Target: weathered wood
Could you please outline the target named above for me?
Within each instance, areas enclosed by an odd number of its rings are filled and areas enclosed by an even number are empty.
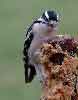
[[[78,100],[78,58],[76,56],[72,56],[77,54],[75,53],[77,52],[73,52],[73,54],[74,55],[70,55],[71,50],[77,49],[76,48],[77,46],[74,41],[70,39],[71,40],[64,40],[64,39],[61,41],[50,41],[47,43],[43,43],[41,48],[40,51],[39,57],[40,59],[40,64],[44,65],[43,66],[43,72],[42,70],[43,74],[42,87],[42,95],[40,100]],[[65,47],[65,49],[63,49],[63,44]],[[70,44],[65,44],[68,43]],[[75,49],[72,49],[73,48]]]

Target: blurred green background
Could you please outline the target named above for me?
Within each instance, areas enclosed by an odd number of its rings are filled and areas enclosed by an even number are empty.
[[[40,94],[41,94],[40,91],[41,91],[39,82],[35,77],[35,80],[30,84],[26,85],[24,82],[24,71],[22,59],[22,53],[24,38],[25,35],[24,32],[25,27],[28,27],[34,18],[36,18],[41,15],[41,13],[45,10],[49,9],[53,9],[60,13],[61,20],[59,28],[59,32],[62,33],[66,33],[73,34],[71,35],[77,34],[78,30],[78,0],[0,0],[0,100],[39,100]]]

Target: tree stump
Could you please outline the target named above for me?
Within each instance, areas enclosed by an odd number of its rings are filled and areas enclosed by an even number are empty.
[[[59,42],[51,41],[47,43],[43,43],[40,49],[39,57],[40,61],[40,65],[41,63],[43,67],[43,80],[41,81],[42,91],[42,95],[40,100],[78,100],[78,58],[75,56],[71,56],[70,51],[68,47],[65,49],[62,48],[62,46],[64,45],[65,47],[64,43],[64,39],[63,41],[63,45],[61,43],[62,42]],[[71,50],[71,48],[73,47],[69,46]],[[75,46],[74,44],[73,46]]]

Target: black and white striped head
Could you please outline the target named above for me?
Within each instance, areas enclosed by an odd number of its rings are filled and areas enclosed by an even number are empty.
[[[56,12],[52,10],[53,11],[49,10],[47,11],[45,11],[42,15],[42,17],[45,21],[46,22],[52,25],[56,26],[59,21],[59,14]]]

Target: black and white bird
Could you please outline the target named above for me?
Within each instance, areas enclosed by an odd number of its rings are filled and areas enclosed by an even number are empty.
[[[42,15],[42,16],[32,23],[32,24],[27,31],[26,34],[24,42],[23,57],[24,62],[25,74],[25,81],[26,83],[30,83],[34,78],[34,76],[37,74],[41,79],[42,74],[41,76],[40,70],[41,72],[41,67],[40,67],[41,65],[36,62],[37,60],[37,56],[35,55],[36,49],[37,51],[39,47],[42,43],[44,41],[53,35],[55,35],[58,25],[59,21],[59,17],[58,13],[54,12],[56,11],[47,10],[49,11],[45,11]]]

